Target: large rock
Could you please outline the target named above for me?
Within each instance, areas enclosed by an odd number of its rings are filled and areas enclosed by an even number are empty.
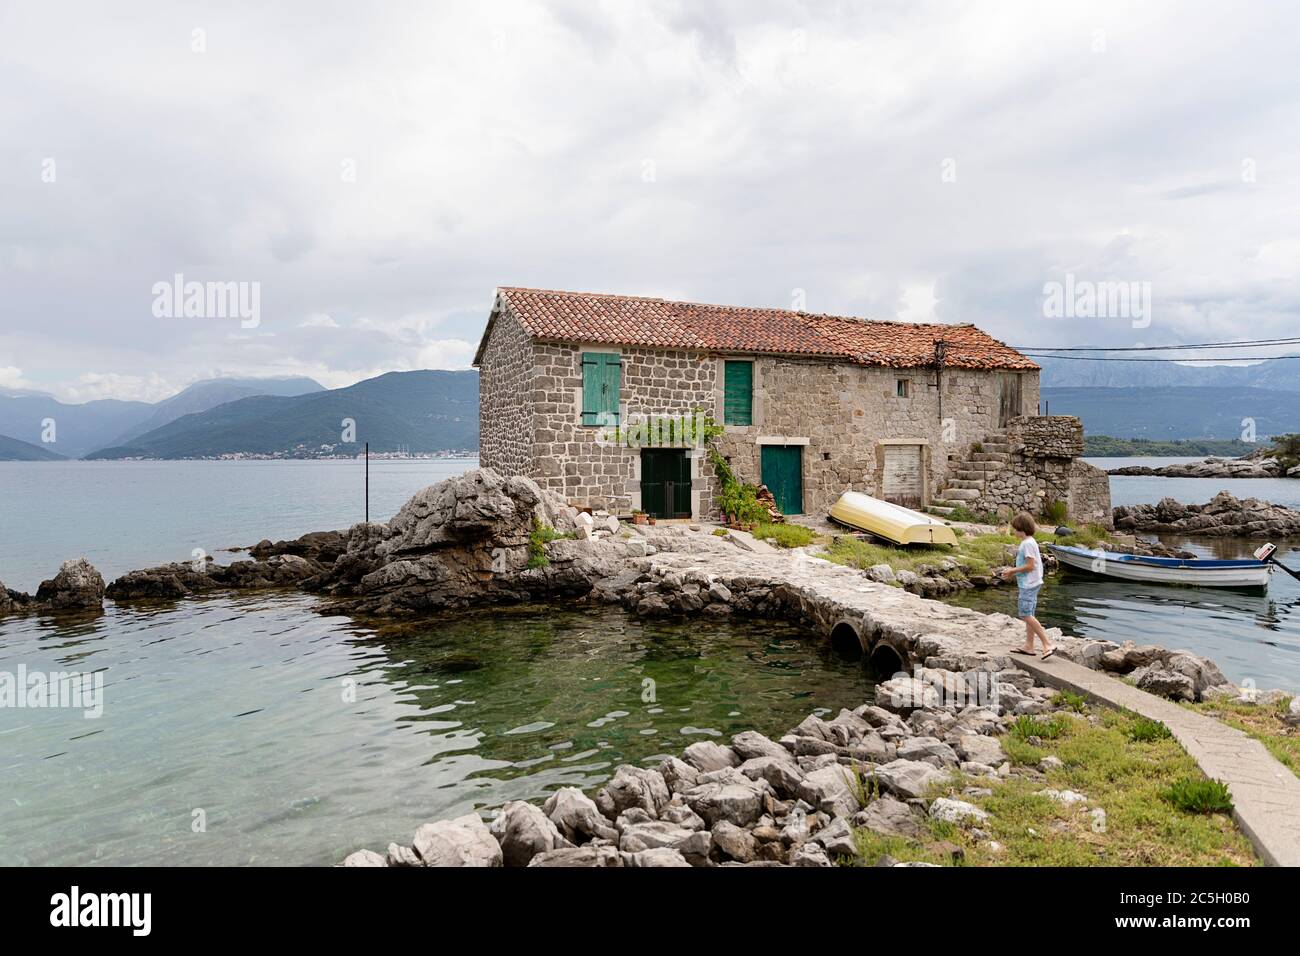
[[[928,812],[931,818],[961,826],[968,826],[986,822],[990,819],[989,813],[967,802],[948,798],[938,798],[932,802]]]
[[[746,731],[733,736],[731,748],[743,762],[760,757],[772,757],[793,763],[793,757],[788,750],[760,733],[753,731]]]
[[[949,778],[948,774],[925,762],[898,759],[876,768],[874,772],[876,781],[888,791],[906,799],[925,797],[933,786],[945,783]]]
[[[1137,687],[1147,692],[1174,700],[1191,702],[1197,699],[1194,680],[1183,673],[1176,672],[1157,665],[1152,665],[1135,673]]]
[[[522,801],[513,801],[506,804],[494,819],[489,829],[500,845],[505,866],[527,866],[537,854],[570,846],[570,842],[562,836],[555,825],[538,806]]]
[[[629,825],[623,830],[619,842],[619,848],[622,852],[636,854],[650,849],[671,848],[681,853],[688,861],[703,865],[712,847],[712,836],[708,830],[690,830],[662,821],[655,820]]]
[[[659,772],[629,765],[620,765],[611,781],[596,794],[595,804],[608,819],[615,820],[623,811],[637,806],[656,818],[668,803],[671,795],[665,779]]]
[[[1116,507],[1113,513],[1116,530],[1124,531],[1144,531],[1214,536],[1279,538],[1300,534],[1300,512],[1254,498],[1239,499],[1224,490],[1204,505],[1185,505],[1167,498],[1154,505],[1147,504]],[[1256,469],[1254,474],[1242,474],[1240,470],[1235,471],[1223,460],[1217,460],[1223,463],[1214,473],[1231,474],[1246,477],[1267,477],[1269,472]],[[1189,466],[1172,466],[1185,469]]]
[[[688,746],[683,753],[683,761],[701,772],[709,772],[737,766],[741,763],[741,759],[735,751],[711,741],[699,741]]]
[[[533,857],[528,866],[533,867],[572,867],[577,868],[622,867],[624,863],[622,856],[615,846],[607,845],[589,845],[581,847],[566,848],[545,852]]]
[[[983,764],[996,767],[1000,765],[1005,759],[1001,743],[994,737],[981,734],[960,734],[956,739],[956,751],[962,761]]]
[[[941,707],[943,702],[940,692],[930,683],[911,677],[897,677],[877,685],[875,692],[876,704],[888,710],[908,715],[915,710]]]
[[[52,610],[79,610],[102,609],[105,586],[102,576],[84,557],[63,562],[55,577],[40,584],[35,597],[37,602]]]
[[[764,781],[746,781],[749,785],[739,783],[705,782],[685,792],[682,796],[686,803],[712,827],[720,821],[726,821],[742,827],[748,827],[757,822],[764,810],[764,795],[768,789]]]
[[[838,764],[831,764],[808,773],[798,788],[800,797],[815,808],[833,817],[851,815],[859,809],[861,805],[853,774],[848,768]]]
[[[502,848],[477,813],[470,813],[454,819],[425,824],[417,829],[412,842],[413,848],[427,867],[500,867],[503,862]]]
[[[889,796],[883,796],[874,800],[863,810],[854,816],[853,821],[857,825],[880,835],[911,838],[921,835],[921,826],[916,815],[908,804]]]
[[[798,796],[800,787],[805,775],[796,762],[788,756],[784,757],[764,756],[751,758],[740,765],[739,771],[752,780],[765,780],[779,796],[788,797]]]
[[[543,805],[543,812],[555,825],[564,838],[574,843],[581,843],[593,838],[601,838],[614,841],[618,840],[618,833],[592,800],[575,787],[565,787],[556,791]]]

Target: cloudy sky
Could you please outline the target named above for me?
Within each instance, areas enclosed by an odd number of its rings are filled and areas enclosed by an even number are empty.
[[[1294,4],[917,2],[632,2],[78,4],[0,0],[0,387],[45,389],[70,402],[106,397],[158,400],[200,377],[305,374],[334,387],[392,369],[467,367],[496,285],[531,285],[788,308],[801,292],[808,311],[978,324],[1015,345],[1158,344],[1298,334],[1300,155]],[[1070,274],[1083,281],[1150,282],[1153,321],[1043,317],[1044,285]],[[259,323],[246,329],[237,317],[158,316],[155,285],[180,273],[186,281],[258,283]]]

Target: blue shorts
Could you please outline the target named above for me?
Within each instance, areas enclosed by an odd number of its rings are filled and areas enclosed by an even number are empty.
[[[1035,615],[1038,598],[1041,585],[1030,588],[1019,588],[1018,595],[1017,613],[1018,617],[1023,618]]]

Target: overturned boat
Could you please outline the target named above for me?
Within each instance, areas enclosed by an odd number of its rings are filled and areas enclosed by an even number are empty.
[[[1270,573],[1275,565],[1271,560],[1272,545],[1262,547],[1255,558],[1226,560],[1190,558],[1170,558],[1138,555],[1052,544],[1043,545],[1066,567],[1122,580],[1227,588],[1267,588]]]
[[[952,528],[934,517],[857,492],[843,493],[829,512],[830,519],[845,526],[866,532],[896,544],[937,544],[956,545],[956,537]]]

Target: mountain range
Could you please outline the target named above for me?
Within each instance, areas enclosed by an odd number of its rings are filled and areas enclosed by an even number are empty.
[[[417,453],[478,448],[478,374],[474,371],[423,370],[387,373],[348,387],[291,396],[259,395],[237,399],[199,412],[181,416],[117,445],[96,450],[84,456],[93,459],[149,458],[175,459],[244,455],[300,457],[359,453],[367,441],[372,452],[407,451]]]
[[[373,452],[403,450],[420,453],[478,448],[478,376],[476,370],[392,372],[345,388],[328,390],[310,378],[228,378],[203,380],[158,403],[106,400],[68,405],[41,391],[0,388],[0,460],[48,460],[60,458],[193,458],[239,455],[302,457],[351,453],[368,441]],[[1042,358],[1042,411],[1081,416],[1089,435],[1155,439],[1238,439],[1250,419],[1259,438],[1300,430],[1300,358],[1244,366],[1203,366],[1131,361],[1078,361]],[[344,436],[345,418],[356,422],[355,435]],[[52,422],[56,441],[45,442]]]
[[[204,380],[194,383],[175,395],[156,403],[107,399],[75,404],[61,402],[45,392],[12,389],[0,394],[0,434],[56,453],[56,457],[79,458],[97,449],[112,445],[121,445],[187,414],[204,411],[239,398],[258,395],[298,395],[323,391],[323,386],[307,377],[257,379],[229,378]]]

